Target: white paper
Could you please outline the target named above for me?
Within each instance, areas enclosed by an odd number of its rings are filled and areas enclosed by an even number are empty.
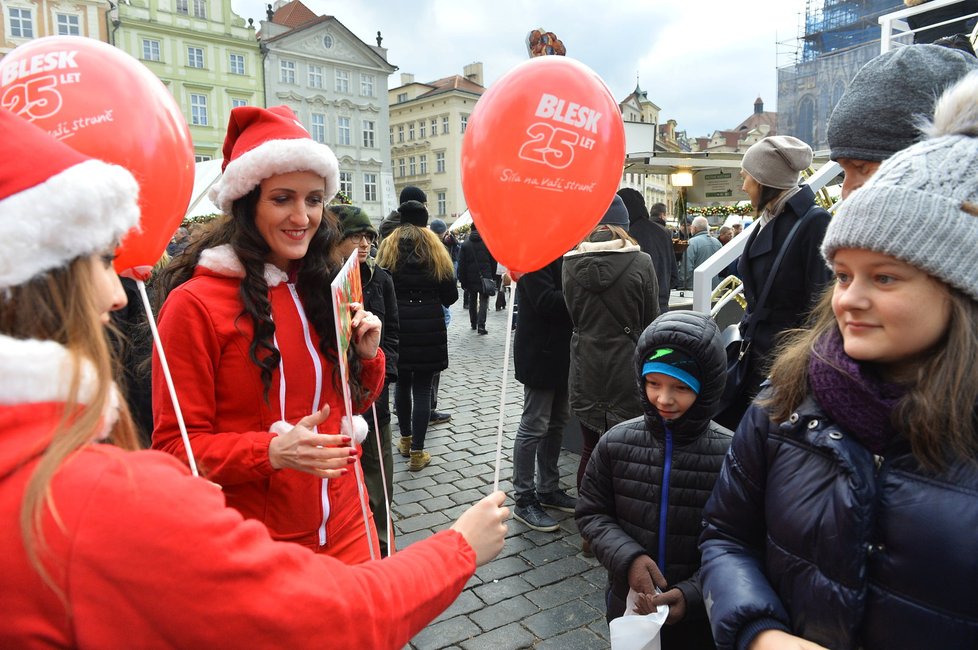
[[[663,605],[658,607],[655,613],[647,615],[640,615],[635,610],[637,595],[635,591],[630,589],[626,599],[626,608],[623,616],[611,621],[610,628],[611,646],[612,650],[661,650],[659,632],[667,617],[669,610],[668,606]]]

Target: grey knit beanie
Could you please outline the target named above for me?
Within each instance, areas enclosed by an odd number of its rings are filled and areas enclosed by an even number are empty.
[[[883,161],[918,140],[920,123],[933,115],[935,101],[949,86],[972,70],[978,69],[978,59],[961,51],[929,44],[902,46],[877,56],[860,69],[832,112],[828,125],[827,136],[832,161],[842,158],[870,161]]]
[[[613,198],[611,204],[600,221],[598,225],[608,225],[619,226],[627,232],[630,224],[629,219],[629,214],[620,196],[616,194]]]
[[[789,136],[768,136],[751,146],[744,155],[741,167],[761,185],[778,189],[788,189],[797,186],[800,172],[812,164],[813,154],[811,147],[799,139]]]
[[[924,131],[930,137],[899,152],[884,162],[867,183],[842,202],[823,239],[822,253],[830,265],[837,250],[847,248],[871,250],[897,258],[962,291],[978,301],[978,146],[978,72],[973,72],[952,87],[937,103],[933,124]]]

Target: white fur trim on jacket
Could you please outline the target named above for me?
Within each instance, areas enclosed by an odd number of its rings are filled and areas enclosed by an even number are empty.
[[[212,271],[229,277],[244,278],[245,274],[244,268],[230,244],[226,244],[204,250],[199,259],[198,264]],[[288,275],[276,266],[266,263],[264,270],[264,277],[267,285],[272,288],[288,280]]]
[[[329,147],[306,138],[270,140],[241,155],[228,163],[221,177],[209,190],[209,198],[224,214],[230,214],[233,202],[249,193],[265,179],[275,175],[299,171],[310,171],[320,175],[325,179],[325,202],[331,201],[338,189],[339,177],[338,162],[335,155]]]
[[[73,365],[71,352],[55,341],[25,340],[0,335],[0,405],[15,405],[65,401],[68,397]],[[78,400],[86,404],[93,396],[97,388],[97,379],[94,368],[86,360],[82,365]],[[117,420],[120,403],[119,393],[113,384],[102,427],[97,436],[98,440],[106,438]]]
[[[110,246],[139,222],[138,185],[132,175],[124,168],[97,160],[87,160],[64,170],[41,183],[0,200],[0,288],[17,286],[44,272],[60,267],[76,258],[98,252]]]

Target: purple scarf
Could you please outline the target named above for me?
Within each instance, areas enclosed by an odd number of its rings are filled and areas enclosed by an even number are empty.
[[[808,368],[808,377],[816,401],[829,416],[841,429],[854,436],[873,454],[882,454],[886,444],[896,433],[891,421],[891,414],[906,391],[904,387],[882,381],[864,365],[852,359],[845,353],[841,333],[834,327],[831,332],[821,337],[815,344]]]

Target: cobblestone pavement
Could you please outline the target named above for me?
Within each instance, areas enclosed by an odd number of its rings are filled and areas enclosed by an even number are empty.
[[[450,648],[504,650],[522,648],[573,650],[609,647],[603,596],[606,572],[595,559],[581,556],[581,539],[572,515],[548,510],[560,523],[560,531],[548,533],[534,531],[512,518],[508,522],[509,532],[504,549],[494,561],[479,569],[454,604],[412,640],[409,647],[419,650]],[[434,457],[430,466],[418,472],[407,472],[407,461],[395,453],[393,513],[399,549],[444,528],[473,503],[490,492],[493,479],[507,312],[490,310],[487,322],[488,336],[480,336],[470,328],[468,316],[460,301],[453,306],[449,335],[450,367],[441,377],[437,410],[451,413],[451,422],[429,428],[425,447]],[[522,385],[514,380],[511,360],[508,380],[500,486],[511,497],[513,441],[522,409]],[[579,455],[564,450],[560,459],[561,486],[576,495],[574,488]],[[393,436],[395,447],[398,437],[395,417]]]

